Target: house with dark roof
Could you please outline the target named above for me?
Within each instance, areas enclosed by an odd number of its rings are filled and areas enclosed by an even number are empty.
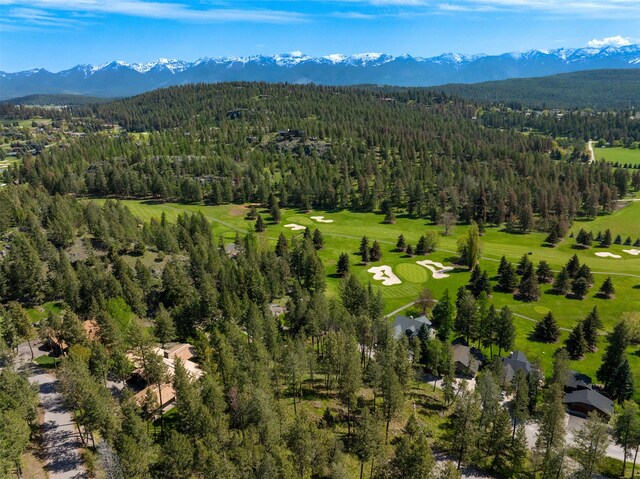
[[[587,389],[590,390],[592,389],[592,381],[590,377],[581,373],[571,370],[569,372],[567,380],[564,387],[566,393],[570,393],[575,391]]]
[[[422,326],[424,326],[429,330],[432,324],[424,315],[416,318],[399,315],[396,315],[393,327],[393,333],[395,338],[397,339],[401,338],[403,334],[411,337],[417,334]]]
[[[563,401],[569,413],[579,416],[587,417],[588,413],[594,411],[608,420],[613,415],[614,409],[613,401],[600,393],[592,389],[580,389],[564,395]]]
[[[511,383],[518,370],[521,371],[527,376],[531,374],[535,370],[535,366],[529,362],[525,354],[520,351],[515,351],[511,353],[509,357],[501,359],[504,369],[503,386]]]
[[[453,344],[453,361],[455,366],[456,374],[470,378],[475,377],[483,362],[483,358],[480,352],[475,348],[470,348],[464,344],[460,343]]]

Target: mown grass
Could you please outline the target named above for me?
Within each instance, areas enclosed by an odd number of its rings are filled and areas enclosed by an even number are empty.
[[[27,313],[33,324],[41,321],[47,317],[51,312],[55,315],[59,315],[62,313],[64,304],[56,301],[54,302],[49,302],[45,303],[40,306],[35,307],[27,309]]]
[[[594,153],[597,160],[603,159],[608,162],[613,163],[619,163],[621,166],[626,164],[633,165],[640,165],[640,149],[630,149],[622,147],[612,147],[602,148],[594,147]]]
[[[330,296],[338,294],[340,279],[335,275],[337,259],[342,251],[350,254],[353,274],[365,284],[371,282],[374,289],[381,291],[388,313],[414,302],[422,288],[430,288],[437,299],[447,288],[454,296],[457,289],[469,281],[469,272],[464,268],[457,268],[445,279],[434,279],[430,271],[416,264],[417,260],[428,259],[451,266],[456,259],[457,240],[467,233],[467,226],[456,226],[449,236],[440,236],[438,250],[432,254],[410,258],[394,250],[397,238],[402,232],[408,242],[415,246],[419,237],[429,231],[443,232],[441,227],[423,220],[400,216],[394,225],[383,224],[384,215],[343,211],[315,212],[305,213],[294,210],[282,209],[282,221],[278,225],[271,223],[268,212],[261,213],[267,222],[267,231],[261,235],[272,247],[281,232],[288,237],[300,236],[302,232],[293,232],[283,225],[294,223],[319,229],[324,236],[325,246],[319,253],[327,272],[327,291]],[[575,254],[594,271],[595,284],[585,299],[580,301],[553,294],[550,285],[543,285],[541,299],[533,304],[514,300],[513,295],[493,292],[493,301],[496,307],[507,306],[515,313],[535,321],[540,320],[548,311],[552,311],[562,328],[571,329],[596,306],[604,323],[604,331],[609,331],[624,312],[640,310],[640,256],[633,256],[623,252],[628,246],[613,245],[605,250],[621,255],[621,259],[595,257],[595,252],[604,250],[596,247],[586,250],[575,249],[575,240],[568,238],[554,248],[543,246],[545,233],[509,234],[498,228],[488,228],[482,238],[483,255],[480,265],[492,277],[496,276],[499,259],[504,255],[515,263],[526,253],[535,264],[541,260],[546,260],[557,271]],[[245,219],[247,209],[238,205],[211,206],[125,201],[134,215],[145,221],[159,217],[164,212],[169,220],[174,220],[182,212],[200,212],[212,223],[215,236],[222,235],[227,242],[232,242],[237,231],[242,234],[253,229],[254,223]],[[571,229],[575,232],[581,227],[594,232],[610,228],[614,235],[640,237],[640,203],[633,203],[612,215],[599,217],[592,221],[578,221]],[[516,324],[518,333],[515,347],[524,351],[530,358],[539,360],[547,372],[551,372],[551,361],[553,353],[569,333],[564,330],[561,342],[550,345],[531,340],[530,335],[535,323],[527,319],[517,317]],[[381,261],[360,266],[360,258],[356,255],[362,235],[381,243],[383,254]],[[384,287],[367,272],[370,266],[389,265],[403,283]],[[603,339],[598,352],[589,354],[573,366],[577,369],[593,376],[600,363],[605,343]],[[609,274],[612,278],[617,291],[614,299],[607,300],[596,297],[597,290]],[[629,358],[638,384],[640,384],[640,356],[631,348]],[[309,217],[322,214],[334,223],[317,223]]]
[[[35,358],[34,362],[38,365],[44,368],[51,369],[56,367],[56,366],[60,361],[59,359],[48,355],[43,355],[36,358]]]

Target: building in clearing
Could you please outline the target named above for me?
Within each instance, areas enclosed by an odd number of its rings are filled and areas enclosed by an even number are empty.
[[[563,401],[567,408],[568,412],[575,415],[585,417],[590,412],[594,411],[605,418],[609,419],[613,415],[614,409],[613,401],[600,393],[592,389],[579,389],[565,395]]]
[[[587,389],[589,390],[593,389],[591,377],[572,370],[569,372],[567,380],[565,384],[564,389],[566,393],[571,393],[575,391]]]
[[[158,409],[164,411],[172,408],[175,397],[175,392],[171,383],[175,371],[176,363],[179,360],[186,371],[189,378],[193,381],[201,377],[203,373],[198,364],[191,360],[195,357],[195,350],[193,346],[187,343],[177,343],[166,349],[157,347],[152,349],[153,352],[162,358],[167,370],[168,376],[166,383],[161,385],[160,390],[156,385],[150,384],[134,395],[134,400],[140,404],[145,400],[149,390],[154,395]],[[142,366],[140,358],[129,352],[128,356],[135,366],[134,374],[142,375]]]
[[[536,368],[533,364],[529,362],[525,354],[520,351],[513,351],[508,358],[502,358],[501,360],[504,368],[503,387],[512,382],[514,376],[516,375],[517,371],[522,371],[528,377]]]
[[[483,359],[481,354],[477,349],[468,347],[467,345],[460,343],[453,344],[453,361],[455,366],[456,374],[464,377],[471,378],[475,377],[483,363]]]
[[[404,334],[411,337],[417,334],[422,326],[426,327],[429,331],[431,328],[431,322],[423,315],[416,318],[399,315],[396,315],[393,327],[394,338],[398,339]]]

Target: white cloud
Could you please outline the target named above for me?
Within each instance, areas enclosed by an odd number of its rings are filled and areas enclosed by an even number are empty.
[[[629,38],[618,35],[618,36],[609,37],[601,39],[594,39],[588,42],[587,45],[589,47],[598,48],[602,48],[610,46],[615,47],[620,47],[630,45],[634,42]]]
[[[640,0],[456,0],[451,2],[443,1],[439,2],[432,0],[333,0],[333,3],[341,4],[360,4],[367,5],[371,8],[400,6],[410,13],[427,12],[456,12],[509,11],[524,14],[531,12],[549,13],[563,17],[572,17],[576,16],[603,19],[625,19],[640,18]]]
[[[306,16],[297,12],[281,11],[264,9],[214,8],[193,8],[189,2],[179,3],[160,1],[132,0],[0,0],[0,4],[4,6],[12,6],[51,11],[59,11],[74,14],[85,14],[89,13],[106,14],[113,14],[156,19],[177,20],[197,22],[223,22],[236,21],[241,22],[286,23],[304,21]]]

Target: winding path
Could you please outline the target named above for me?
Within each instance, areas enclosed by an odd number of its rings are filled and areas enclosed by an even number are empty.
[[[59,391],[59,384],[56,376],[39,367],[32,362],[28,345],[25,343],[19,346],[17,361],[20,370],[28,374],[30,383],[38,385],[40,402],[43,412],[43,436],[44,460],[49,479],[84,479],[88,477],[84,468],[80,452],[81,443],[71,413],[64,404],[62,396]],[[36,358],[47,353],[36,347],[39,345],[33,345]]]

